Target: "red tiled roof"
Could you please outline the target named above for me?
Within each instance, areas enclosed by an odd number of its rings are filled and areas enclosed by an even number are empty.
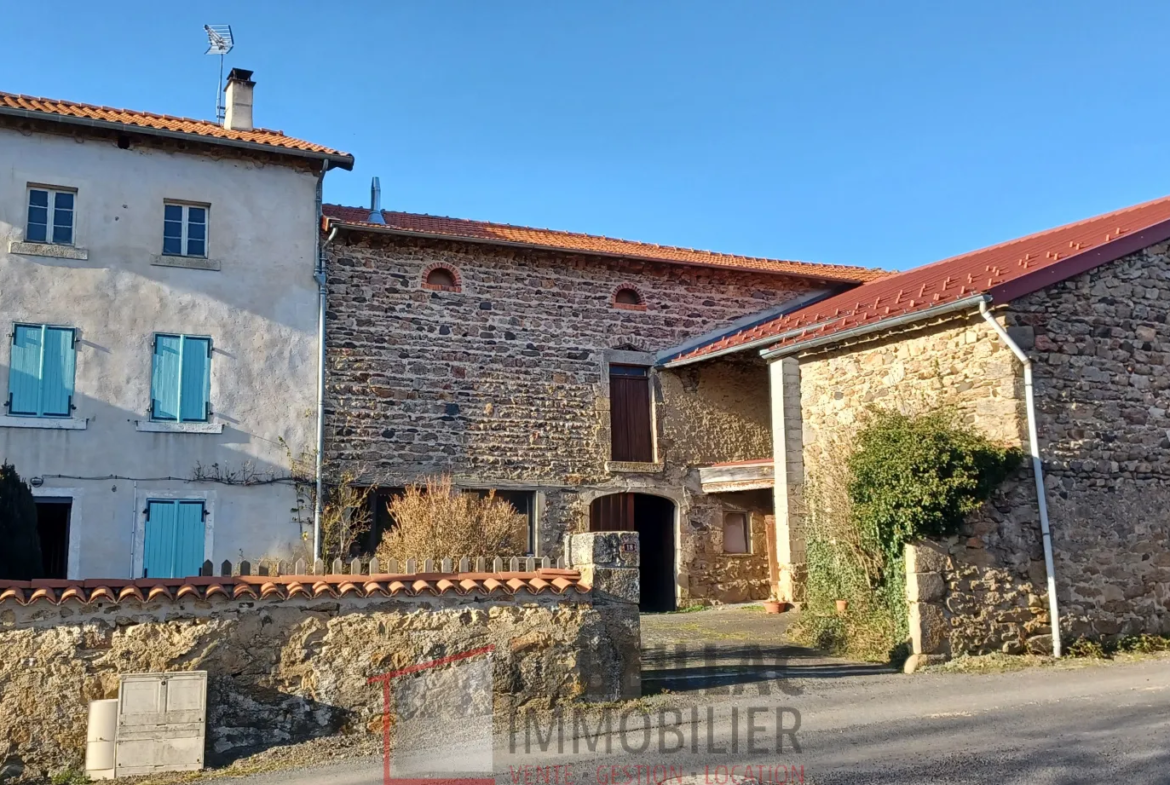
[[[548,249],[688,265],[791,275],[828,281],[854,283],[872,280],[889,273],[883,271],[860,267],[750,257],[616,239],[608,237],[395,211],[381,211],[386,225],[368,223],[370,209],[327,204],[322,207],[327,220],[362,229],[440,237],[496,244],[529,246]]]
[[[546,569],[534,572],[423,574],[194,577],[189,578],[128,580],[96,579],[80,581],[50,580],[20,581],[0,581],[0,606],[7,602],[26,605],[41,601],[56,605],[72,602],[88,605],[100,602],[117,603],[185,599],[204,600],[220,597],[224,599],[272,600],[334,598],[353,594],[357,597],[404,597],[449,595],[510,596],[523,592],[531,594],[551,593],[559,595],[588,592],[590,587],[581,583],[579,570]]]
[[[1166,197],[1051,229],[875,280],[788,314],[731,333],[672,358],[667,364],[683,363],[750,344],[771,349],[793,346],[862,326],[877,325],[884,321],[981,295],[989,296],[994,302],[1007,302],[1170,237],[1170,197]]]
[[[342,168],[352,168],[353,157],[347,153],[292,137],[286,136],[282,131],[257,128],[251,131],[238,131],[225,128],[214,122],[92,105],[82,103],[0,92],[0,114],[28,114],[59,120],[88,122],[96,124],[109,123],[140,129],[168,132],[195,136],[212,143],[244,143],[274,148],[274,152],[290,151],[313,154],[336,161]]]

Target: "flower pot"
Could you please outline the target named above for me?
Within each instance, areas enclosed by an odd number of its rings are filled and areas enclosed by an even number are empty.
[[[848,605],[848,600],[838,599],[836,602],[836,609],[838,614],[843,614],[847,611]]]
[[[777,614],[781,613],[785,604],[779,601],[769,600],[762,603],[766,613],[773,614]]]

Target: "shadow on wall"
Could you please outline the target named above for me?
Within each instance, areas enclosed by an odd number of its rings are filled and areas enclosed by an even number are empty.
[[[225,424],[220,434],[154,433],[136,431],[136,422],[149,422],[150,399],[143,399],[142,410],[137,412],[115,406],[76,391],[73,396],[73,419],[88,421],[85,431],[14,427],[0,427],[0,459],[12,462],[23,478],[56,474],[105,478],[112,474],[139,480],[171,478],[193,482],[197,467],[202,467],[203,475],[244,471],[245,465],[255,478],[287,476],[290,466],[274,459],[257,458],[243,451],[251,444],[273,451],[281,449],[276,439],[250,433],[228,415],[212,414],[211,422]],[[9,366],[0,362],[0,397],[7,402],[9,386]],[[29,422],[44,422],[41,418],[29,417]]]
[[[320,702],[308,697],[281,691],[270,686],[252,684],[244,686],[232,675],[220,673],[209,677],[208,698],[208,721],[209,731],[205,753],[206,764],[215,767],[227,766],[238,760],[276,747],[334,735],[351,723],[354,713],[343,708]]]
[[[313,249],[310,245],[293,281],[284,278],[279,286],[246,284],[260,284],[265,281],[259,273],[252,273],[253,279],[240,280],[240,270],[245,260],[223,259],[224,272],[204,273],[216,277],[212,279],[196,279],[209,285],[182,287],[183,270],[151,264],[154,254],[132,253],[132,261],[127,261],[113,253],[91,253],[91,260],[77,260],[12,254],[8,266],[14,273],[22,267],[43,268],[56,274],[55,270],[90,271],[108,271],[113,279],[108,283],[111,309],[116,310],[113,291],[142,293],[147,287],[157,287],[160,301],[170,292],[181,308],[186,302],[198,299],[213,299],[225,305],[225,314],[250,314],[256,319],[312,335],[317,321],[317,287],[313,278],[314,268]],[[136,279],[132,281],[118,281],[122,277]],[[271,273],[284,273],[288,270],[275,270]],[[255,325],[247,327],[255,332]]]

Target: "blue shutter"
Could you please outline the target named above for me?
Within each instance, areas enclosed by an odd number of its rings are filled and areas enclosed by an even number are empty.
[[[180,420],[185,421],[204,421],[208,420],[210,340],[205,338],[194,338],[184,337],[182,346],[181,371]]]
[[[177,507],[174,562],[174,577],[198,576],[204,560],[204,507],[202,502],[178,502]]]
[[[14,330],[9,380],[9,413],[16,415],[39,415],[41,368],[43,349],[43,329],[39,326],[16,325]]]
[[[173,335],[156,335],[155,342],[152,375],[152,400],[151,415],[153,419],[164,420],[178,420],[179,413],[181,337]]]
[[[41,413],[46,416],[55,416],[66,417],[70,415],[74,381],[75,358],[73,342],[75,332],[71,329],[46,327],[44,333],[44,350],[42,368],[41,393]]]
[[[143,558],[143,576],[153,578],[176,578],[197,576],[204,562],[204,504],[200,501],[148,501]]]
[[[176,535],[176,504],[172,502],[148,502],[148,508],[144,542],[143,576],[154,578],[174,578],[174,555]]]

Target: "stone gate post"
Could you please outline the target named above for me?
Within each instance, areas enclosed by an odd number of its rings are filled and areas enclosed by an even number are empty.
[[[611,645],[602,662],[586,664],[606,670],[612,668],[617,670],[608,673],[598,672],[590,676],[588,699],[605,701],[635,699],[641,696],[640,618],[639,614],[640,578],[639,538],[637,532],[594,532],[568,535],[568,551],[571,567],[580,571],[582,584],[591,585],[595,608],[600,614],[605,634]],[[617,695],[604,685],[620,685]]]

